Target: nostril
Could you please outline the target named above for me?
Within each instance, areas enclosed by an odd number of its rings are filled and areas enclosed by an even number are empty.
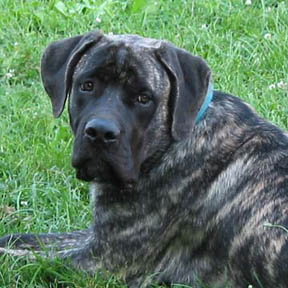
[[[114,132],[110,131],[108,132],[106,132],[104,136],[104,141],[111,142],[113,142],[117,140],[117,136]]]
[[[96,138],[97,136],[97,131],[96,129],[92,127],[89,127],[85,129],[85,131],[86,135],[90,136],[92,138]]]

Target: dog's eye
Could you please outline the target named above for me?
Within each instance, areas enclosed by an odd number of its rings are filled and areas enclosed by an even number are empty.
[[[151,97],[147,95],[139,95],[137,98],[137,102],[141,104],[146,104],[151,101]]]
[[[94,86],[93,82],[89,81],[85,82],[80,85],[80,89],[83,91],[92,91],[94,87]]]

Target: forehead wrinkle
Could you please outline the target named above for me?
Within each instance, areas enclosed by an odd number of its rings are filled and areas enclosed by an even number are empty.
[[[117,50],[115,54],[116,73],[120,74],[127,70],[127,63],[129,58],[128,56],[129,52],[126,47],[122,46],[120,46]]]
[[[159,64],[152,55],[146,54],[148,56],[142,58],[143,72],[145,79],[149,86],[151,86],[152,90],[158,90],[162,83],[163,74],[162,76],[161,70]]]
[[[127,81],[137,81],[140,85],[152,90],[158,89],[163,86],[161,80],[165,76],[161,72],[161,68],[159,63],[155,57],[155,47],[148,46],[136,45],[122,38],[120,41],[112,41],[107,43],[101,43],[100,47],[97,45],[88,50],[81,58],[76,67],[74,75],[77,74],[77,77],[84,78],[97,74],[98,69],[103,68],[103,72],[111,75],[114,79],[117,78],[120,82]],[[108,67],[107,71],[104,70]]]
[[[142,48],[154,49],[159,49],[163,41],[161,40],[149,38],[145,38],[141,36],[137,35],[125,34],[123,35],[107,35],[106,38],[111,41],[125,43],[125,45],[130,46],[131,46]]]
[[[99,69],[108,65],[112,63],[112,60],[115,53],[115,46],[114,44],[110,42],[111,43],[101,43],[101,46],[97,45],[92,47],[83,54],[81,58],[77,64],[73,74],[78,76],[78,75],[85,71],[85,75],[87,74],[92,75],[96,73],[97,69]]]

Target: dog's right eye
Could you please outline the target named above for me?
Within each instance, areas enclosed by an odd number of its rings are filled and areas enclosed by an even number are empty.
[[[94,85],[93,82],[89,81],[85,82],[80,85],[80,89],[83,91],[91,91],[94,89]]]

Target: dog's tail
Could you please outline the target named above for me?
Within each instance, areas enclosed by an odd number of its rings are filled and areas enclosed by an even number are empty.
[[[50,258],[56,257],[65,258],[74,251],[83,249],[86,246],[93,241],[93,237],[92,228],[84,230],[64,233],[30,234],[20,234],[8,235],[4,237],[0,238],[0,255],[4,254],[8,254],[14,256],[27,256],[30,258],[35,258],[37,255],[46,256]]]

